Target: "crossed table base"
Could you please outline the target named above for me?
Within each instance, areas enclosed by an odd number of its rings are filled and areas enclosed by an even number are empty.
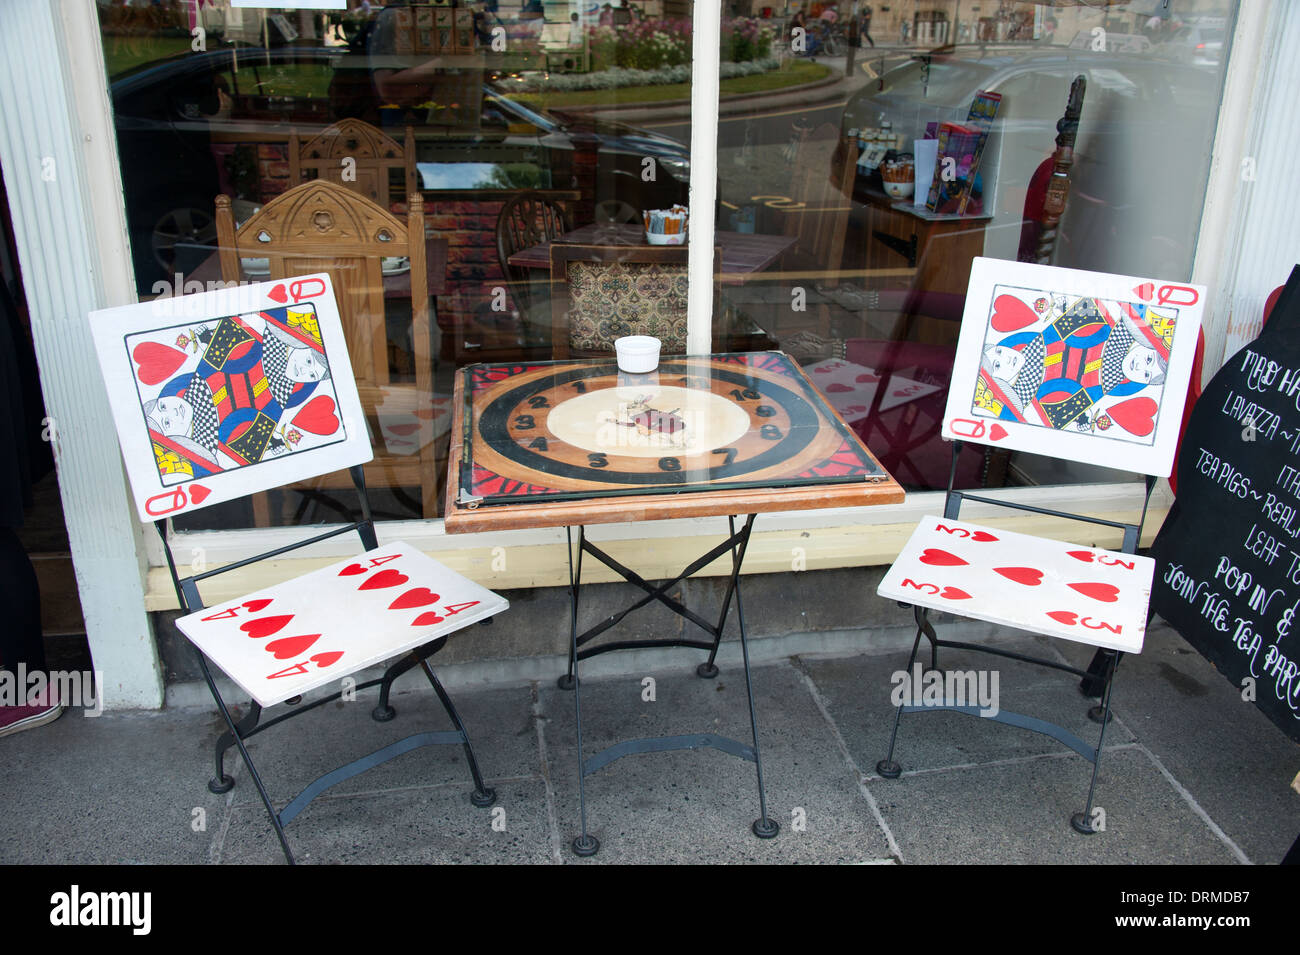
[[[582,858],[594,855],[599,849],[599,840],[588,833],[585,797],[585,778],[624,756],[709,747],[755,764],[761,814],[751,827],[755,835],[765,839],[777,836],[780,825],[767,815],[767,811],[739,576],[756,514],[750,514],[737,532],[734,516],[728,518],[730,537],[688,565],[678,576],[656,587],[588,541],[583,526],[579,526],[576,562],[571,528],[566,528],[570,584],[570,648],[568,672],[556,682],[561,689],[573,689],[578,745],[581,834],[572,841],[573,852]],[[695,668],[698,676],[712,680],[719,672],[715,662],[733,595],[735,599],[751,727],[752,745],[709,733],[623,740],[584,760],[583,754],[581,703],[581,685],[577,665],[580,660],[618,650],[660,647],[686,647],[710,651],[708,660]],[[586,552],[626,580],[645,591],[647,595],[579,635],[578,630],[582,560]],[[713,637],[712,642],[685,640],[643,640],[612,642],[580,651],[581,646],[616,625],[630,613],[656,600]],[[666,594],[674,585],[698,572],[728,551],[733,559],[730,577],[716,626]]]

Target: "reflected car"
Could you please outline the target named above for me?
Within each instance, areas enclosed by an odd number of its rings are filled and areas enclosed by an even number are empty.
[[[923,135],[927,121],[963,121],[979,91],[1001,92],[1003,99],[981,166],[993,221],[988,224],[985,255],[1016,259],[1026,189],[1036,168],[1055,151],[1056,124],[1064,112],[1070,84],[1077,75],[1086,76],[1087,85],[1071,174],[1071,189],[1057,247],[1057,265],[1127,274],[1185,276],[1190,271],[1192,248],[1204,196],[1222,79],[1221,69],[1157,60],[1150,56],[1052,46],[1004,45],[955,46],[912,56],[848,99],[841,123],[841,144],[830,172],[838,184],[845,157],[843,144],[850,129],[879,127],[885,121],[909,137]],[[864,177],[856,177],[854,195],[867,202]]]
[[[293,131],[305,140],[337,120],[353,116],[384,128],[400,140],[405,124],[413,128],[422,190],[576,189],[583,183],[575,173],[575,154],[594,153],[594,214],[604,221],[635,221],[642,210],[687,202],[690,152],[684,144],[656,133],[569,113],[550,112],[523,104],[481,76],[458,74],[463,103],[451,121],[441,103],[403,112],[377,101],[367,56],[343,48],[282,48],[274,49],[233,48],[185,54],[146,65],[113,78],[110,84],[136,281],[141,295],[176,271],[189,272],[216,248],[213,197],[222,192],[254,202],[267,198],[258,194],[257,180],[288,171],[272,166],[280,160],[239,146],[286,145]],[[652,158],[653,176],[644,174]]]

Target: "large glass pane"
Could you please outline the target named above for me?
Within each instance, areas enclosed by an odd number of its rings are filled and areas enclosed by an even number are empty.
[[[376,458],[366,473],[378,519],[434,518],[442,510],[456,369],[476,362],[525,363],[611,350],[613,337],[643,330],[661,335],[667,354],[685,349],[686,246],[666,245],[656,261],[645,262],[645,213],[688,203],[691,4],[685,0],[652,0],[643,4],[526,0],[354,3],[344,12],[233,8],[224,3],[123,4],[101,0],[98,7],[119,149],[136,286],[142,299],[325,269],[332,272]],[[225,528],[342,518],[355,508],[347,476],[342,474],[196,513],[180,523],[193,528]],[[344,222],[387,223],[394,247],[379,254],[347,246]],[[551,274],[551,240],[606,250]],[[187,442],[222,450],[224,411],[217,407],[213,434],[164,435],[182,456]],[[237,254],[223,267],[218,230],[228,207]],[[684,216],[654,219],[672,243],[684,229]],[[184,382],[167,381],[158,397],[194,400]],[[313,188],[324,194],[310,219],[296,203]],[[284,249],[272,220],[299,238],[294,255]],[[287,419],[262,454],[293,438]],[[413,193],[421,197],[423,238],[415,233]],[[209,338],[184,329],[189,348],[204,348]],[[426,260],[427,288],[420,288],[414,255]],[[634,249],[635,263],[608,248]],[[182,423],[212,419],[201,414],[180,417]],[[283,374],[259,365],[268,379]]]
[[[723,276],[724,310],[741,327],[754,328],[800,360],[889,471],[911,489],[943,488],[948,478],[951,451],[939,433],[972,258],[982,256],[1185,281],[1190,277],[1236,4],[1228,0],[1174,6],[1148,0],[1101,4],[906,0],[880,5],[843,0],[829,3],[752,4],[724,28],[723,58],[733,60],[754,30],[773,35],[782,75],[803,71],[805,86],[741,98],[723,90],[719,152],[720,229],[719,243],[761,240],[781,246],[779,256],[758,274]],[[989,453],[970,448],[958,463],[958,485],[966,487],[1111,481],[1115,472],[1021,454]],[[1059,222],[1052,219],[1046,184],[1054,171],[1069,177],[1069,192]],[[1065,119],[1072,86],[1081,77],[1082,106],[1076,125]],[[980,107],[995,103],[996,113],[981,142]],[[953,183],[933,157],[942,148],[952,159]],[[1041,357],[1021,363],[1026,379],[1043,372]],[[1075,134],[1069,150],[1057,152],[1059,128]]]

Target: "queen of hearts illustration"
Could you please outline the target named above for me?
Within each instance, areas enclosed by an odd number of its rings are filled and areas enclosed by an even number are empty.
[[[284,451],[272,438],[286,412],[304,403],[329,375],[328,362],[320,346],[281,323],[269,312],[220,319],[211,329],[197,368],[166,383],[155,398],[142,404],[164,483],[174,483],[254,463]]]
[[[975,401],[978,409],[1005,419],[1038,423],[1057,429],[1069,427],[1091,429],[1090,412],[1103,398],[1128,396],[1163,384],[1168,368],[1168,345],[1142,321],[1142,314],[1126,306],[1130,314],[1110,315],[1093,299],[1081,298],[1040,332],[1014,332],[987,346],[982,357],[981,385]]]

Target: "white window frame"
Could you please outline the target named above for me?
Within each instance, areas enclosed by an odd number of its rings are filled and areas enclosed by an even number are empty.
[[[71,185],[84,215],[89,267],[100,279],[93,292],[94,308],[130,301],[131,261],[123,236],[124,211],[95,5],[91,0],[53,0],[44,29],[56,42],[66,68],[46,80],[44,100],[25,109],[66,115],[78,129],[79,167],[94,172]],[[902,505],[769,514],[760,518],[746,570],[757,573],[789,569],[792,544],[806,550],[808,568],[887,563],[919,516],[942,511],[941,493],[912,493]],[[99,473],[120,456],[110,428],[89,429],[60,454],[59,467],[65,498],[90,497],[67,510],[83,605],[98,608],[121,598],[119,574],[95,571],[100,554],[79,542],[108,534],[145,559],[127,563],[127,576],[137,573],[137,563],[149,565],[143,611],[176,606],[160,548],[151,528],[111,531],[101,513],[130,511],[124,482],[113,483],[115,501],[94,497],[76,476]],[[1282,15],[1259,0],[1242,0],[1229,62],[1193,279],[1217,287],[1220,269],[1234,269],[1216,244],[1236,223],[1234,211],[1242,144],[1246,141],[1257,97],[1256,68],[1267,63],[1267,27]],[[711,266],[703,252],[712,249],[714,194],[716,188],[720,4],[699,0],[695,11],[692,159],[692,245],[688,346],[694,354],[709,351]],[[562,529],[493,534],[447,535],[442,520],[393,522],[379,525],[381,539],[405,539],[493,586],[541,586],[563,583]],[[715,535],[720,521],[707,519],[596,526],[590,536],[633,548],[669,565],[696,546],[692,538]],[[997,492],[1045,507],[1083,510],[1130,520],[1141,506],[1139,484],[1013,489]],[[198,548],[212,566],[265,550],[292,530],[247,529],[178,534],[182,554]],[[141,641],[135,606],[127,614],[88,617],[92,649],[98,663],[102,650]],[[63,365],[86,372],[85,336],[42,334],[37,343],[42,369]],[[0,30],[0,47],[11,64],[30,61],[31,30]],[[5,170],[11,197],[39,193],[39,171],[33,166]],[[324,547],[310,558],[280,562],[269,572],[288,577],[337,552]],[[99,375],[83,372],[77,385],[60,386],[87,401],[98,399]],[[1012,517],[1007,525],[1052,534],[1058,526],[1038,516]],[[6,13],[21,7],[29,20],[46,8],[44,0],[6,0]],[[1163,486],[1154,501],[1148,527],[1157,527],[1171,497]],[[157,661],[151,649],[136,652],[138,669],[157,674]],[[40,223],[40,213],[16,204],[15,218]],[[53,396],[71,407],[46,374],[47,404]],[[230,587],[251,587],[232,573]],[[1224,327],[1212,325],[1209,332],[1221,339]],[[133,705],[149,705],[137,692]]]

